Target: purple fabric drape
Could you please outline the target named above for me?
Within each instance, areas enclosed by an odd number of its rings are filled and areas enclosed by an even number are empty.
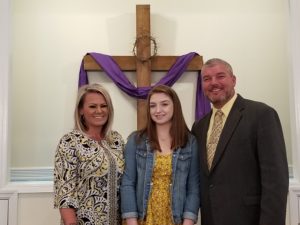
[[[128,80],[126,76],[121,70],[117,64],[112,57],[104,54],[91,52],[86,54],[90,55],[103,70],[110,79],[123,91],[130,96],[145,99],[149,91],[153,86],[149,87],[136,87]],[[165,76],[161,80],[157,82],[154,86],[161,84],[171,86],[179,79],[186,69],[189,63],[197,53],[193,52],[178,57],[176,61]],[[204,95],[202,91],[201,80],[201,76],[199,72],[197,83],[196,102],[195,117],[196,120],[200,119],[206,114],[210,111],[210,103]],[[85,84],[88,84],[88,78],[87,73],[84,69],[83,60],[82,61],[79,76],[79,87]]]

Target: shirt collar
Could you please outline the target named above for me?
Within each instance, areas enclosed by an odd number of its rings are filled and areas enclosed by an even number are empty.
[[[237,96],[236,92],[233,97],[220,109],[224,114],[226,118],[227,118],[232,107],[237,97]],[[212,111],[213,115],[214,115],[218,109],[213,106],[212,108],[213,112]]]

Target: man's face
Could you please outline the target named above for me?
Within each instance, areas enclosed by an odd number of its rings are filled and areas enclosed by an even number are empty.
[[[204,94],[205,94],[214,106],[214,107],[218,108],[222,108],[233,96],[235,92],[234,88],[236,83],[236,77],[230,72],[226,66],[220,63],[207,67],[204,68],[201,73],[202,77],[202,82]]]

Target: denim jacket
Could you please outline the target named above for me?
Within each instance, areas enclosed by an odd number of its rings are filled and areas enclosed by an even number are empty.
[[[121,189],[121,210],[123,219],[130,218],[137,218],[143,220],[146,216],[148,201],[152,187],[152,175],[155,158],[155,154],[150,148],[147,138],[143,138],[138,144],[136,137],[137,133],[135,132],[129,136],[128,141],[125,147],[125,170],[122,178]],[[171,197],[171,206],[174,224],[181,224],[185,218],[197,222],[198,213],[200,204],[200,188],[199,161],[197,145],[195,137],[189,134],[189,140],[185,147],[174,150],[172,160],[172,184],[170,185]]]

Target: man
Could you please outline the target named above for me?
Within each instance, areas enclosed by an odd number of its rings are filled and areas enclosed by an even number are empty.
[[[285,225],[285,220],[287,195],[288,189],[288,170],[284,140],[279,117],[275,110],[263,103],[248,100],[235,93],[236,78],[230,65],[222,59],[211,59],[204,64],[201,74],[204,93],[213,105],[212,111],[202,119],[193,125],[192,132],[196,137],[199,144],[201,168],[201,225]]]

